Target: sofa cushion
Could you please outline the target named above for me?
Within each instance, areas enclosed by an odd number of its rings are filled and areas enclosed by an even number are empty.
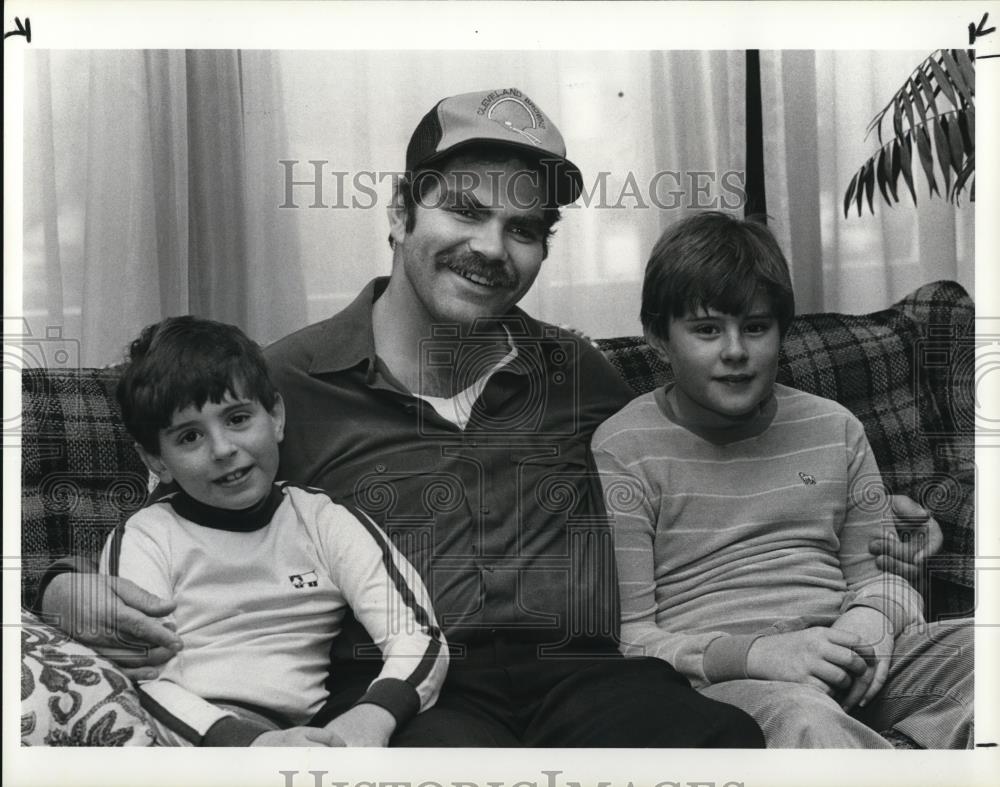
[[[914,352],[916,391],[922,416],[922,428],[931,445],[937,476],[925,480],[922,491],[944,527],[945,542],[937,570],[945,577],[972,587],[973,557],[976,553],[975,534],[975,465],[974,461],[976,348],[974,303],[962,287],[953,282],[943,281],[921,287],[893,307],[917,322],[923,334]]]
[[[22,618],[21,732],[22,745],[111,746],[147,746],[154,744],[155,736],[140,705],[138,696],[128,678],[109,661],[28,613],[23,613]]]
[[[22,602],[30,606],[44,570],[57,558],[70,554],[95,555],[102,549],[107,533],[142,505],[146,497],[148,474],[122,425],[114,391],[119,375],[116,369],[57,370],[34,369],[22,371]]]

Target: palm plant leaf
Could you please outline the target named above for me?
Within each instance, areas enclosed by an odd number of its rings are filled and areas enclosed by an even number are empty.
[[[953,89],[951,80],[937,60],[932,55],[926,62],[936,78],[938,87],[943,91],[949,100],[956,109],[962,108],[956,97],[956,91]]]
[[[964,50],[954,50],[954,56],[966,84],[974,95],[975,77],[975,73],[973,61],[969,53]]]
[[[933,84],[924,69],[920,67],[915,74],[915,80],[919,85],[923,95],[923,99],[932,110],[937,117],[938,113],[936,97],[937,92]]]
[[[901,158],[899,152],[899,146],[898,141],[894,141],[891,147],[892,153],[892,177],[889,183],[890,188],[897,203],[899,201],[898,194],[896,187],[901,170]]]
[[[858,173],[855,173],[851,180],[845,195],[844,202],[844,214],[846,218],[849,211],[851,203],[853,202],[854,188],[858,178]]]
[[[938,192],[937,185],[933,172],[934,162],[931,150],[931,144],[925,127],[922,126],[917,129],[915,134],[920,162],[928,181],[929,193],[932,196]],[[944,162],[942,166],[947,166]]]
[[[958,205],[961,190],[969,180],[970,200],[974,201],[974,179],[969,179],[974,177],[975,167],[975,159],[974,154],[968,158],[966,165],[956,178],[955,188],[952,193],[952,199]]]
[[[963,166],[963,156],[965,153],[965,146],[959,130],[956,123],[950,123],[948,126],[949,149],[952,165],[957,172]]]
[[[876,178],[879,189],[884,201],[891,206],[894,199],[890,198],[889,192],[887,190],[887,185],[891,175],[891,154],[887,155],[886,149],[882,147],[878,155],[878,162],[876,168]]]
[[[869,211],[873,212],[873,198],[875,174],[875,170],[874,161],[867,167],[864,180],[865,194],[869,207]]]
[[[945,193],[950,193],[951,189],[950,182],[953,167],[949,166],[951,162],[949,147],[950,142],[947,133],[947,119],[940,119],[932,125],[934,132],[934,139],[938,162],[941,162],[941,168],[945,184]]]
[[[966,83],[965,75],[957,60],[953,54],[947,50],[942,50],[942,62],[955,85],[960,92],[964,103],[969,104],[974,103],[974,82],[970,84]]]
[[[975,148],[975,114],[974,113],[966,113],[958,117],[959,125],[962,134],[965,153],[968,155],[973,155]]]
[[[901,174],[915,205],[917,199],[913,176],[913,151],[914,147],[931,196],[940,195],[958,203],[961,193],[966,190],[974,202],[975,122],[975,53],[971,50],[937,50],[927,57],[909,76],[893,97],[868,125],[866,137],[876,132],[879,147],[853,175],[844,196],[844,214],[846,218],[853,203],[861,216],[865,200],[874,214],[875,184],[884,202],[890,206],[899,200],[897,185]],[[883,138],[883,125],[886,121],[892,128],[891,136]],[[944,187],[941,191],[935,169],[939,171]]]
[[[912,157],[912,140],[907,136],[903,140],[899,147],[901,167],[904,180],[909,190],[914,203],[917,204],[917,200],[913,182],[911,161]]]
[[[912,98],[913,104],[916,108],[920,117],[922,123],[927,124],[926,106],[924,101],[921,96],[921,90],[913,79],[909,79],[907,84],[904,87]]]

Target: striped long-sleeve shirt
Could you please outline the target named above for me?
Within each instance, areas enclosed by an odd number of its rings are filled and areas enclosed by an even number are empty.
[[[382,705],[401,723],[434,703],[447,670],[447,649],[419,575],[370,518],[333,503],[324,492],[279,483],[252,513],[225,511],[204,506],[178,490],[162,495],[138,512],[110,536],[102,555],[101,571],[128,579],[177,605],[170,617],[185,648],[166,664],[158,679],[139,685],[141,702],[158,721],[192,745],[242,745],[262,731],[218,707],[216,703],[245,705],[271,712],[297,725],[310,721],[328,697],[324,685],[330,669],[329,649],[349,608],[370,633],[379,650],[368,656],[383,659],[383,670],[360,701]]]
[[[593,447],[613,521],[622,610],[622,650],[665,659],[698,686],[745,676],[746,653],[759,633],[806,625],[830,625],[851,606],[869,606],[884,612],[896,633],[921,618],[922,603],[918,594],[901,578],[879,571],[868,549],[870,539],[884,532],[887,504],[880,474],[860,421],[835,402],[777,384],[774,398],[759,420],[737,438],[728,442],[697,434],[676,422],[662,389],[640,397],[603,424],[594,435]]]

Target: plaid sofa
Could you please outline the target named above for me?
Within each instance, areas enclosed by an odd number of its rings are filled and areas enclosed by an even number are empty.
[[[869,315],[817,314],[797,316],[783,344],[778,381],[842,402],[862,420],[889,489],[910,496],[932,511],[946,535],[942,553],[929,562],[924,591],[931,617],[971,615],[974,607],[973,556],[975,550],[973,437],[974,305],[966,292],[954,282],[938,282],[924,286],[889,308]],[[108,532],[145,502],[148,476],[120,423],[114,395],[117,373],[106,369],[30,369],[22,373],[22,602],[30,607],[45,568],[58,556],[98,553]],[[22,741],[27,744],[144,745],[153,740],[130,687],[112,665],[26,612],[22,632]],[[638,336],[595,341],[638,395],[670,380],[671,372]]]

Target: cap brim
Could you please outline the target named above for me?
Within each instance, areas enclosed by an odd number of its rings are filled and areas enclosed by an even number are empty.
[[[583,186],[582,175],[578,167],[565,157],[561,157],[549,151],[541,151],[537,148],[527,144],[487,137],[464,140],[427,158],[418,164],[418,169],[425,169],[450,157],[466,148],[478,145],[501,146],[524,154],[532,160],[537,161],[546,175],[546,180],[551,191],[549,196],[556,206],[560,207],[576,201],[582,192]]]

